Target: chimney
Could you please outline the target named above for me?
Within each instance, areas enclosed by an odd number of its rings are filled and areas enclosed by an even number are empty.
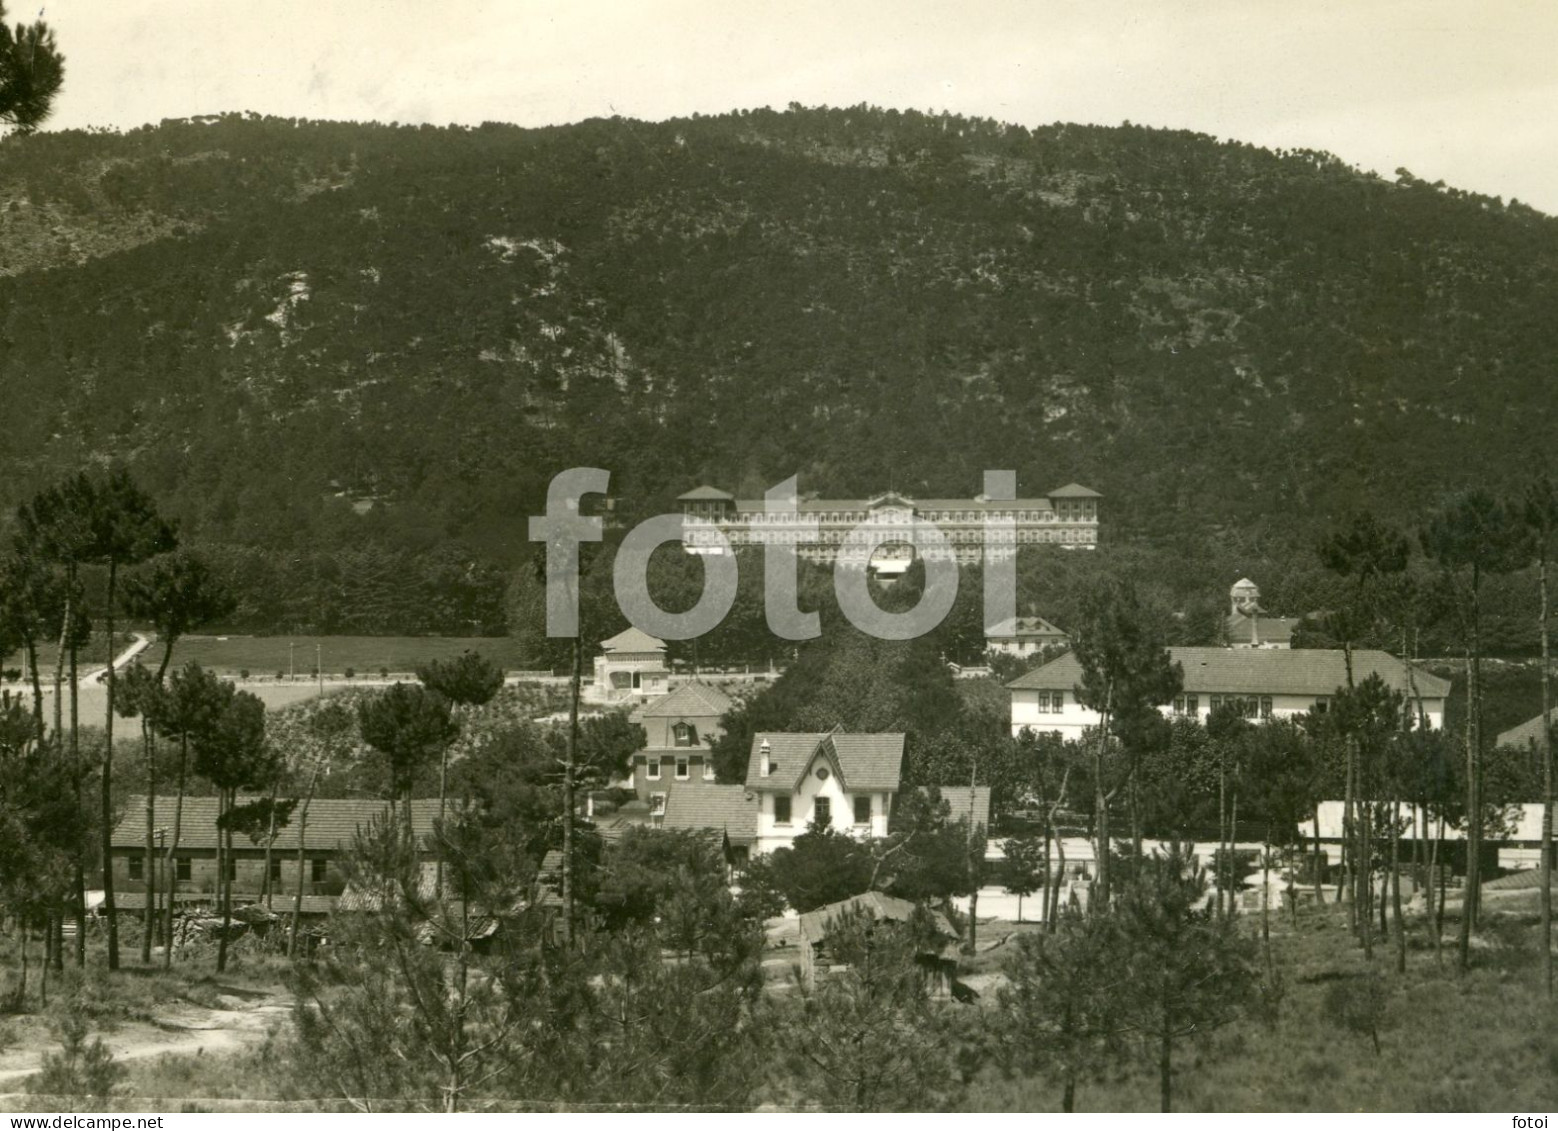
[[[762,776],[770,776],[773,770],[771,743],[765,737],[760,744],[759,749],[761,769]]]

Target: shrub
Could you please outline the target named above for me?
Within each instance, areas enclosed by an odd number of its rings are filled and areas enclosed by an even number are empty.
[[[1377,1056],[1381,1051],[1379,1032],[1385,1021],[1388,1008],[1388,991],[1384,979],[1375,973],[1356,978],[1340,980],[1329,987],[1325,996],[1323,1008],[1324,1016],[1334,1024],[1356,1034],[1370,1036]]]
[[[349,680],[354,678],[355,674],[355,669],[349,666],[345,668],[343,673],[345,678]]]
[[[67,1098],[87,1098],[94,1101],[93,1108],[101,1110],[125,1072],[123,1066],[114,1063],[112,1055],[99,1037],[87,1042],[89,1028],[86,1017],[81,1011],[73,1009],[64,1014],[57,1025],[62,1048],[59,1053],[46,1055],[40,1072],[27,1080],[27,1090],[34,1095]]]

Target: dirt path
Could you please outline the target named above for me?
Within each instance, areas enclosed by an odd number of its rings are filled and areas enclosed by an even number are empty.
[[[220,1008],[205,1008],[188,1002],[167,1008],[155,1021],[125,1021],[112,1031],[97,1033],[118,1062],[165,1055],[228,1054],[261,1043],[272,1026],[288,1017],[292,1006],[291,998],[281,994],[259,995],[246,991],[218,997]],[[13,1048],[0,1056],[0,1098],[6,1097],[29,1076],[40,1070],[45,1053],[57,1050],[52,1041],[43,1048]]]

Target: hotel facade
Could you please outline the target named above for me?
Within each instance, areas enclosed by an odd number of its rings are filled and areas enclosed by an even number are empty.
[[[814,563],[869,568],[882,573],[901,573],[917,556],[967,565],[982,563],[988,549],[991,559],[1010,558],[1022,546],[1050,544],[1066,549],[1096,549],[1102,494],[1074,482],[1040,497],[996,501],[984,496],[969,499],[915,499],[893,491],[868,499],[799,499],[782,509],[762,500],[742,500],[719,488],[703,485],[678,497],[683,510],[683,543],[688,553],[718,555],[747,546],[774,544],[794,546],[798,557]]]

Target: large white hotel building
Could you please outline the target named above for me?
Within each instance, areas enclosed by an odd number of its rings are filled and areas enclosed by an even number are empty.
[[[950,557],[961,565],[981,563],[988,543],[992,557],[1011,557],[1021,545],[1054,544],[1066,549],[1094,549],[1097,544],[1101,493],[1072,482],[1041,497],[995,500],[981,496],[969,499],[913,499],[893,491],[869,499],[798,499],[793,510],[770,511],[764,500],[744,500],[713,486],[701,486],[682,495],[684,546],[691,553],[711,554],[744,546],[774,543],[795,545],[798,556],[815,563],[866,566],[883,573],[901,573],[914,559],[913,532],[930,524],[945,538],[945,547],[926,546],[921,553],[925,558]]]

